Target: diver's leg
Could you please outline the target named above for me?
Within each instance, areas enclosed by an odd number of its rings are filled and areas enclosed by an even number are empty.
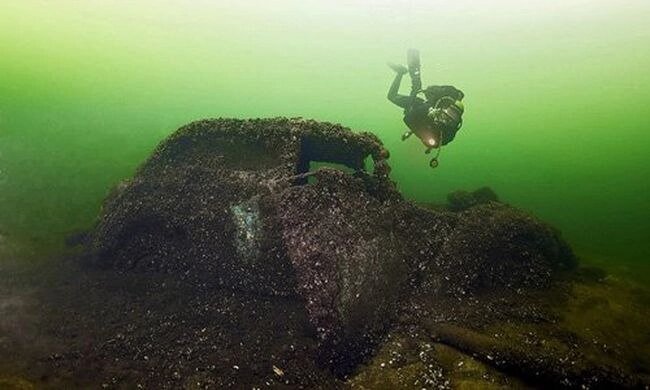
[[[411,95],[414,96],[422,90],[422,83],[421,81],[419,69],[418,68],[417,72],[412,73],[411,76]]]
[[[413,96],[419,92],[422,88],[421,76],[420,71],[420,60],[419,51],[415,49],[408,49],[407,56],[408,70],[411,80],[411,96]]]
[[[388,100],[396,104],[395,99],[398,95],[399,88],[401,84],[402,76],[403,78],[404,73],[396,73],[396,74],[390,86],[387,96]]]
[[[397,94],[398,93],[403,75],[406,73],[406,69],[404,67],[404,71],[396,71],[396,74],[390,87],[387,96],[388,100],[398,106],[402,108],[406,108],[410,102],[410,98],[406,96]]]

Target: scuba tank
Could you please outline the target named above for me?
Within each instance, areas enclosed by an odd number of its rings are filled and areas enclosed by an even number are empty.
[[[456,131],[462,126],[462,115],[464,112],[464,106],[461,100],[456,100],[449,96],[443,96],[437,100],[433,107],[429,109],[428,115],[433,121],[435,125],[449,130]]]

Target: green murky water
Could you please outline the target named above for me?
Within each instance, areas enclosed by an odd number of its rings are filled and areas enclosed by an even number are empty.
[[[159,141],[181,125],[197,118],[299,116],[341,123],[356,130],[370,130],[379,135],[391,151],[392,177],[408,197],[421,201],[442,201],[449,191],[489,185],[507,202],[531,211],[560,228],[579,253],[605,264],[639,267],[648,264],[650,228],[650,116],[646,113],[650,98],[650,3],[644,0],[496,2],[366,1],[191,2],[8,1],[0,5],[0,232],[2,240],[40,247],[57,246],[66,233],[90,225],[107,190],[122,178],[128,177]],[[401,143],[401,111],[384,98],[393,74],[384,62],[401,61],[408,46],[421,49],[424,84],[454,84],[466,93],[465,125],[453,143],[443,150],[439,169],[431,170],[417,140]]]

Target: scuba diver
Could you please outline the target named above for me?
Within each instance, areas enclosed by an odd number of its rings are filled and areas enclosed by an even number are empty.
[[[420,62],[419,51],[410,48],[407,53],[407,60],[408,68],[402,65],[394,64],[388,64],[396,73],[395,77],[388,92],[387,98],[396,105],[404,109],[404,121],[409,130],[402,135],[403,142],[414,133],[426,147],[425,153],[429,154],[433,149],[437,149],[437,153],[430,161],[429,165],[433,168],[438,167],[438,158],[442,146],[451,142],[462,125],[462,115],[464,111],[462,100],[464,96],[463,92],[452,86],[429,86],[423,90],[420,75]],[[405,73],[409,73],[411,80],[411,91],[409,96],[398,94],[402,78]],[[426,99],[418,97],[421,92]]]

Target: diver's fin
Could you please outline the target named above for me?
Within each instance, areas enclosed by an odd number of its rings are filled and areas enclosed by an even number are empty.
[[[399,74],[404,74],[408,72],[407,68],[404,66],[400,64],[396,64],[390,62],[386,64],[394,71]]]
[[[407,61],[409,72],[412,74],[416,73],[419,74],[420,70],[420,55],[418,50],[416,49],[408,49],[407,54]]]

